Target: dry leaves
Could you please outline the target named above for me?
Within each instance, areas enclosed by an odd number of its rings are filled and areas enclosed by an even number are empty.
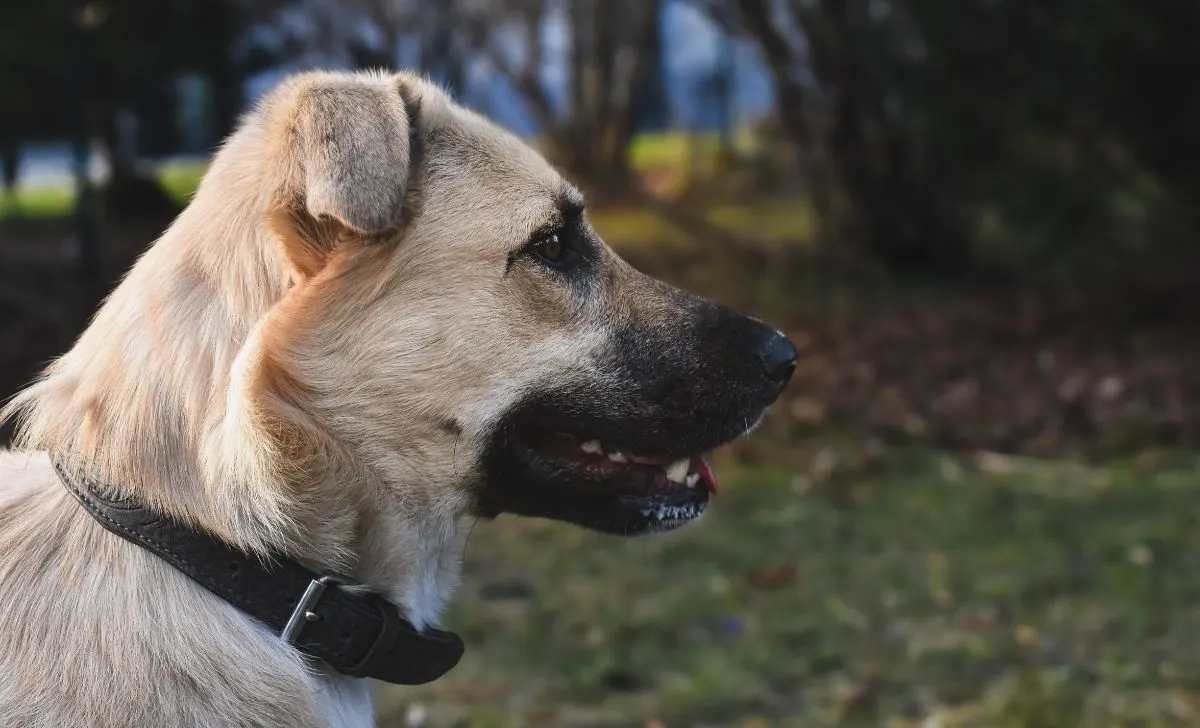
[[[805,343],[804,353],[779,415],[800,432],[837,424],[893,441],[920,440],[951,448],[1046,456],[1101,448],[1134,450],[1150,444],[1197,444],[1200,434],[1200,306],[1186,305],[1193,282],[1164,282],[1091,292],[1065,291],[939,300],[935,303],[891,308],[842,323],[813,319],[788,332]]]

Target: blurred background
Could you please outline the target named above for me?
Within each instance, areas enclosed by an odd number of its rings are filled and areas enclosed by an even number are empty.
[[[606,0],[13,0],[0,9],[0,394],[7,398],[72,341],[105,293],[187,202],[213,150],[242,112],[287,71],[316,67],[418,67],[468,105],[528,137],[590,194],[593,224],[617,251],[643,270],[774,322],[792,335],[803,355],[794,381],[761,429],[713,458],[723,489],[706,520],[673,536],[629,543],[537,520],[477,523],[465,553],[465,583],[445,622],[470,644],[462,666],[431,687],[380,690],[383,726],[922,726],[1200,726],[1200,486],[1200,246],[1200,5],[1191,0]]]

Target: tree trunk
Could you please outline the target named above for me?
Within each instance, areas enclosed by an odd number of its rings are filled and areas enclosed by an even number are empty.
[[[109,167],[109,177],[101,198],[105,216],[123,220],[166,220],[178,212],[177,206],[163,188],[156,176],[147,176],[138,172],[135,162],[122,147],[116,121],[117,114],[115,105],[107,102],[97,104],[96,134]]]
[[[627,188],[630,175],[628,152],[647,103],[647,92],[656,93],[661,102],[661,84],[654,81],[661,70],[661,0],[620,0],[603,4],[598,0],[575,0],[565,5],[568,34],[566,112],[556,109],[541,82],[542,54],[539,31],[547,5],[540,0],[527,0],[504,7],[509,18],[516,17],[524,34],[525,56],[520,65],[497,44],[491,16],[481,15],[463,27],[468,43],[487,54],[494,67],[506,76],[521,95],[538,124],[543,141],[554,161],[591,186]]]
[[[953,229],[928,186],[911,164],[908,138],[885,113],[882,86],[868,60],[879,40],[865,0],[824,0],[806,9],[794,2],[795,12],[808,44],[806,60],[821,90],[820,112],[809,91],[799,85],[794,72],[800,65],[799,57],[772,20],[768,0],[738,0],[744,24],[759,43],[771,72],[780,120],[803,161],[803,174],[818,218],[819,244],[834,252],[861,251],[901,276],[959,274],[970,268],[971,260],[965,237]]]
[[[772,21],[767,0],[739,0],[739,7],[745,28],[757,41],[770,71],[777,115],[785,136],[790,140],[801,167],[800,175],[803,179],[817,218],[817,237],[814,248],[828,252],[836,251],[851,233],[845,228],[848,220],[839,190],[839,183],[828,155],[828,145],[819,130],[809,91],[799,85],[794,72],[799,65],[799,60],[788,42]]]
[[[613,178],[619,182],[627,180],[632,173],[629,152],[638,129],[638,123],[651,103],[662,99],[649,99],[646,94],[654,89],[661,93],[661,84],[655,85],[651,79],[661,74],[663,53],[661,19],[662,11],[660,2],[645,1],[638,5],[629,39],[623,47],[619,47],[614,57],[610,91],[611,99],[607,110],[611,129],[604,164]]]
[[[21,154],[20,144],[15,139],[0,144],[0,183],[4,197],[15,203],[16,197]]]
[[[904,129],[885,114],[884,87],[870,63],[870,53],[880,42],[865,0],[825,0],[819,13],[804,17],[814,71],[823,86],[831,90],[830,153],[831,175],[842,187],[846,200],[842,213],[854,217],[841,223],[841,229],[852,234],[848,241],[898,275],[942,277],[965,273],[972,265],[965,236],[952,229],[929,184],[912,164],[910,142]]]
[[[627,188],[631,175],[629,149],[638,130],[638,122],[651,99],[645,97],[645,90],[661,87],[653,82],[655,74],[661,74],[662,43],[661,34],[661,0],[656,0],[601,7],[596,0],[581,0],[571,5],[570,113],[555,126],[553,147],[558,161],[592,186],[616,189]]]

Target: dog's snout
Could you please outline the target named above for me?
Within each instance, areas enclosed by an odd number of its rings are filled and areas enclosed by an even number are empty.
[[[798,353],[794,345],[785,335],[777,331],[772,331],[761,345],[757,355],[763,370],[768,379],[782,388],[790,379],[797,363]]]

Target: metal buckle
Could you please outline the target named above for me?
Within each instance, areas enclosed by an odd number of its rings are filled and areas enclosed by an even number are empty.
[[[342,586],[350,582],[332,576],[326,575],[313,580],[309,584],[306,590],[298,602],[280,634],[285,643],[294,645],[296,640],[305,624],[318,621],[322,618],[312,610],[329,586]]]

